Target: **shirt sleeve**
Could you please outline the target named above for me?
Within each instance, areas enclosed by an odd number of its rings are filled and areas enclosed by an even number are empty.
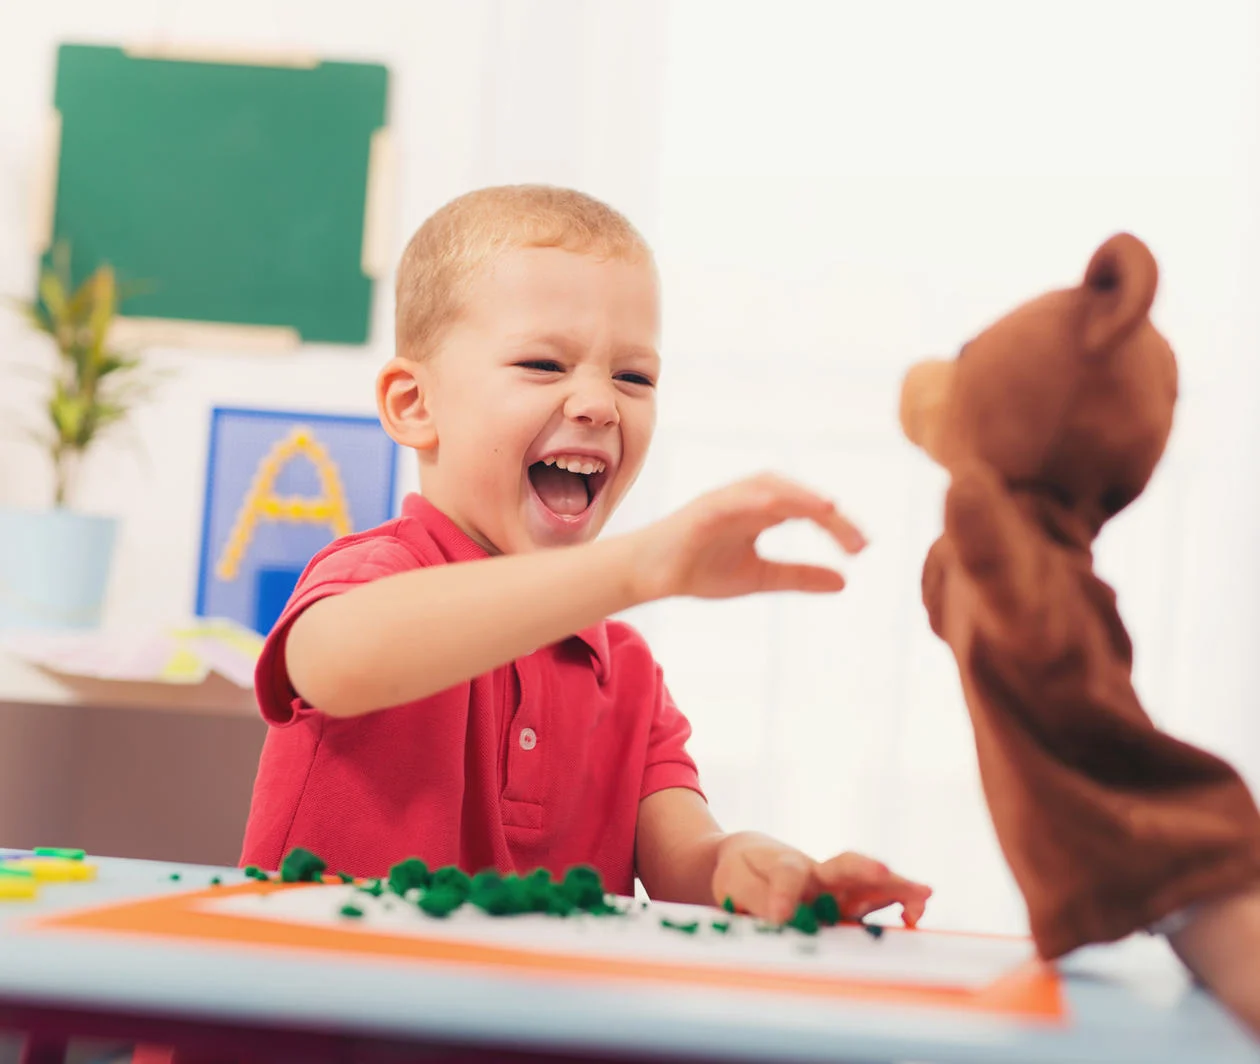
[[[692,730],[688,720],[677,707],[664,682],[659,664],[656,669],[655,711],[650,728],[648,749],[643,776],[640,801],[656,791],[679,787],[694,790],[704,798],[696,765],[685,748]]]
[[[296,693],[288,674],[285,659],[285,646],[291,625],[304,610],[321,599],[383,577],[421,567],[422,563],[396,539],[377,538],[333,546],[316,556],[303,574],[282,614],[266,638],[255,671],[255,691],[260,710],[265,720],[272,726],[287,727],[315,710]]]

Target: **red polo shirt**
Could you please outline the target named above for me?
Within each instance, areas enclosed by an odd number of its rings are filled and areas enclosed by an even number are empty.
[[[284,668],[284,639],[295,616],[319,599],[385,576],[427,566],[484,558],[487,553],[425,499],[413,494],[406,499],[401,517],[373,530],[342,538],[314,556],[265,645],[256,670],[256,692],[268,729],[255,785],[241,863],[275,870],[290,847],[305,846],[337,869],[359,876],[379,876],[405,857],[418,856],[434,867],[455,863],[471,873],[491,866],[503,873],[545,867],[558,875],[573,864],[588,863],[600,871],[610,891],[633,893],[635,830],[639,800],[658,790],[680,786],[700,791],[696,767],[684,747],[691,728],[665,689],[659,667],[639,633],[623,623],[606,621],[488,673],[419,701],[349,719],[326,716],[297,697]]]

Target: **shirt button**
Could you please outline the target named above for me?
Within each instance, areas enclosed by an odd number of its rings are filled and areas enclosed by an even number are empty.
[[[533,749],[537,743],[537,736],[533,729],[527,727],[522,729],[519,735],[519,744],[522,749],[527,751]]]

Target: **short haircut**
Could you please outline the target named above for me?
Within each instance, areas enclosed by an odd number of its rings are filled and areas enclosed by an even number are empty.
[[[402,256],[396,280],[396,354],[421,360],[433,352],[444,329],[457,318],[470,280],[478,270],[508,248],[554,248],[606,258],[653,261],[651,251],[643,237],[621,213],[589,195],[569,189],[543,185],[515,185],[484,188],[455,198],[430,216],[414,234]]]

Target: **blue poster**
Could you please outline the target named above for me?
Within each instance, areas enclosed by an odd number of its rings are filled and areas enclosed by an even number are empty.
[[[198,616],[231,618],[265,635],[274,625],[310,558],[336,538],[382,524],[393,516],[396,447],[375,418],[247,409],[214,408],[212,416],[196,607]]]

